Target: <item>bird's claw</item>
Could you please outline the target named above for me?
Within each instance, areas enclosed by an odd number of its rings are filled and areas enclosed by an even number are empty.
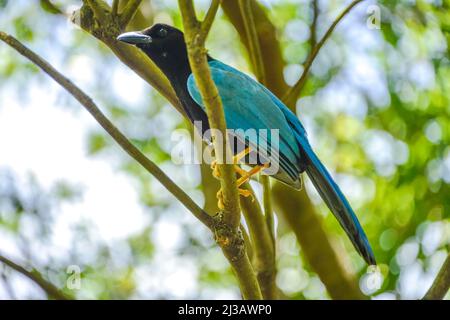
[[[251,197],[252,201],[252,203],[255,199],[253,194],[250,190],[238,188],[238,191],[241,196],[246,197]]]
[[[217,165],[217,160],[215,160],[211,162],[211,167],[213,176],[217,179],[220,179],[221,175]]]
[[[225,209],[223,198],[223,193],[221,188],[217,193],[216,196],[218,200],[218,204],[217,205],[219,210],[222,211]]]
[[[220,211],[223,211],[225,208],[223,198],[223,193],[221,188],[217,193],[216,195],[218,200],[218,207]],[[250,190],[238,188],[238,191],[239,195],[240,195],[247,198],[247,197],[251,197],[252,201],[256,201],[255,200],[253,193]]]
[[[236,172],[240,175],[240,178],[236,180],[239,195],[246,197],[251,197],[252,201],[256,200],[255,199],[253,193],[249,190],[240,188],[243,184],[247,182],[252,176],[260,172],[268,167],[269,165],[268,163],[260,166],[256,166],[249,171],[242,169],[238,164],[240,160],[250,153],[250,148],[246,148],[246,149],[239,153],[233,157],[234,168]],[[217,192],[218,206],[219,210],[223,211],[225,207],[224,202],[222,190],[221,189]],[[214,160],[211,164],[212,172],[213,176],[218,179],[221,177],[217,164],[217,160]]]

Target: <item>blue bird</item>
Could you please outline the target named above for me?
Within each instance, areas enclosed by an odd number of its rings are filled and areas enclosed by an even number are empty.
[[[367,238],[351,206],[325,167],[317,157],[309,143],[305,129],[298,118],[273,94],[264,86],[245,74],[209,56],[208,62],[213,80],[218,89],[222,101],[228,129],[235,129],[233,138],[238,146],[234,151],[238,160],[244,158],[248,161],[251,154],[256,152],[259,160],[250,172],[238,171],[243,177],[238,180],[238,187],[252,175],[267,168],[267,162],[276,157],[279,161],[279,169],[271,176],[298,190],[301,186],[301,173],[306,172],[323,200],[342,226],[356,249],[369,265],[376,265],[375,258]],[[174,27],[163,24],[157,24],[140,32],[129,32],[120,35],[117,40],[135,45],[145,53],[162,71],[170,81],[190,121],[197,125],[201,123],[201,133],[205,133],[209,127],[204,105],[189,64],[187,50],[183,33]],[[265,130],[278,129],[278,140],[271,134],[243,135],[246,129]],[[247,197],[244,189],[240,193]]]

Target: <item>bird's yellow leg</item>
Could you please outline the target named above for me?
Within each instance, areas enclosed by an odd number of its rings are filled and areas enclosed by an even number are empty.
[[[221,189],[217,192],[218,206],[219,210],[224,210],[223,196],[222,189]],[[252,196],[253,201],[254,200],[252,192],[250,190],[242,189],[238,188],[238,191],[239,195],[246,197]]]
[[[248,147],[241,152],[237,154],[233,157],[233,163],[235,164],[234,168],[236,172],[241,176],[237,181],[238,193],[243,196],[246,197],[252,196],[252,192],[249,190],[238,188],[243,184],[248,181],[254,175],[258,174],[262,170],[268,167],[268,164],[260,166],[256,166],[249,171],[244,170],[238,165],[239,161],[243,159],[243,158],[250,153],[250,148]],[[221,188],[217,193],[218,203],[218,207],[221,211],[224,209],[223,196]],[[215,160],[211,163],[211,167],[213,171],[213,176],[220,179],[220,173],[217,166],[217,160]]]
[[[217,162],[217,160],[213,160],[211,163],[212,175],[217,179],[221,178],[220,177],[220,173],[218,169]]]
[[[247,175],[247,171],[243,169],[238,165],[235,165],[235,171],[241,176]]]
[[[266,164],[254,167],[243,175],[237,180],[237,186],[238,188],[243,184],[250,180],[251,177],[257,174],[269,166],[269,165],[267,162]]]
[[[233,157],[233,164],[235,164],[235,171],[242,176],[246,171],[242,169],[238,166],[237,165],[241,159],[243,159],[246,155],[250,153],[250,148],[248,147],[242,151],[234,156]],[[213,176],[218,179],[219,177],[220,179],[220,173],[217,166],[217,160],[215,160],[211,163],[211,167],[213,171]]]
[[[263,165],[253,167],[250,171],[246,171],[237,166],[236,166],[236,170],[241,176],[236,182],[238,189],[238,193],[242,196],[247,197],[252,196],[252,200],[254,200],[252,192],[249,190],[238,188],[241,186],[245,183],[250,180],[251,177],[257,174],[270,165],[268,163]],[[221,210],[225,209],[224,208],[222,190],[220,189],[217,194],[218,202],[218,208]],[[239,170],[237,170],[238,167]]]
[[[244,158],[246,155],[250,153],[250,147],[245,148],[243,151],[242,151],[237,154],[233,157],[233,162],[234,164],[238,164],[240,160]]]

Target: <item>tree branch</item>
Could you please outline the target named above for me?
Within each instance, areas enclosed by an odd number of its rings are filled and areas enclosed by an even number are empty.
[[[0,39],[13,48],[22,55],[27,58],[40,68],[71,94],[74,98],[80,102],[85,108],[105,130],[120,146],[126,152],[151,174],[188,209],[198,219],[208,227],[212,228],[215,223],[213,218],[205,212],[178,186],[153,162],[149,159],[127,139],[125,135],[117,129],[111,121],[103,114],[90,97],[68,79],[39,56],[23,45],[15,38],[1,31],[0,32]]]
[[[135,14],[138,8],[142,1],[143,0],[129,0],[127,4],[120,15],[120,21],[122,29],[126,29],[125,28],[131,20]]]
[[[432,285],[428,291],[423,298],[423,300],[438,300],[443,299],[449,290],[450,286],[450,253],[449,253],[436,278]]]
[[[118,12],[119,4],[120,0],[113,0],[112,6],[111,15],[116,16],[117,16]]]
[[[304,87],[306,83],[308,74],[311,67],[320,50],[331,35],[337,25],[351,10],[351,9],[364,0],[355,0],[337,17],[321,39],[312,49],[310,54],[306,60],[304,66],[304,70],[300,78],[294,86],[287,92],[283,98],[284,102],[289,105],[294,105]]]
[[[256,197],[249,183],[247,183],[242,186],[247,190],[251,191],[252,195],[246,198],[242,197],[240,202],[243,213],[250,232],[250,236],[255,256],[254,264],[258,279],[264,299],[277,299],[277,288],[275,283],[276,273],[275,257],[273,243],[270,232],[266,223],[260,204],[252,198]]]
[[[247,254],[242,234],[239,229],[240,217],[239,198],[236,185],[236,178],[233,164],[224,163],[230,153],[224,113],[221,99],[210,72],[205,53],[204,41],[208,35],[204,32],[209,30],[210,26],[204,27],[197,19],[192,0],[178,0],[182,17],[190,65],[197,85],[206,108],[209,124],[212,129],[213,142],[220,178],[224,209],[221,215],[222,219],[221,224],[216,227],[216,241],[221,247],[226,257],[232,266],[238,280],[244,299],[262,299],[260,288]],[[207,23],[212,19],[211,14]]]
[[[262,57],[261,50],[254,18],[250,0],[239,0],[239,6],[241,14],[243,19],[244,27],[247,37],[249,45],[249,51],[254,72],[259,82],[265,84],[265,70],[264,63]]]
[[[211,76],[205,53],[204,42],[206,35],[201,33],[202,28],[196,17],[194,7],[192,1],[179,0],[179,5],[182,15],[185,32],[185,37],[191,68],[205,106],[210,126],[212,130],[213,143],[221,179],[220,179],[223,196],[224,210],[224,221],[233,228],[238,228],[240,221],[239,200],[236,185],[236,178],[233,164],[225,163],[227,158],[231,153],[228,143],[228,136],[226,130],[226,124],[221,99],[218,91]]]
[[[93,18],[95,14],[89,4],[84,4],[80,10],[74,12],[71,22],[78,23],[80,27],[107,45],[119,59],[148,83],[162,94],[181,114],[185,115],[184,111],[169,81],[157,66],[144,54],[138,49],[115,40],[121,31],[121,27],[116,19],[109,15],[107,17],[107,24],[103,25],[96,24]],[[96,0],[96,3],[100,3],[102,7],[109,7],[103,0]]]
[[[276,238],[274,220],[274,216],[271,195],[271,185],[269,177],[266,175],[261,175],[261,183],[263,187],[263,195],[264,215],[266,224],[269,231],[270,236],[272,240],[272,246],[274,250],[273,254],[276,258]]]
[[[61,291],[61,290],[51,283],[43,278],[41,274],[36,270],[32,270],[30,271],[25,268],[2,255],[0,255],[0,262],[4,264],[10,268],[22,274],[31,280],[39,286],[48,296],[53,298],[57,300],[71,300],[75,298],[66,294]]]
[[[312,4],[312,12],[313,16],[312,17],[312,21],[310,27],[310,37],[309,41],[311,49],[311,50],[315,47],[317,40],[316,36],[317,28],[317,22],[319,14],[318,1],[319,0],[313,0],[311,6]]]
[[[219,7],[220,5],[221,0],[212,0],[212,2],[210,8],[209,8],[203,21],[201,24],[201,33],[203,38],[202,41],[206,41],[206,38],[209,33],[210,30],[213,23]]]
[[[94,13],[95,17],[101,25],[107,25],[109,19],[108,18],[108,5],[103,2],[96,0],[84,0],[84,3],[87,3],[92,9]]]

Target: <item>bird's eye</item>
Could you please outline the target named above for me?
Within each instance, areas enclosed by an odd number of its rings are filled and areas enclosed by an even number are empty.
[[[164,28],[162,28],[158,30],[158,36],[162,38],[166,37],[168,33],[168,31]]]

